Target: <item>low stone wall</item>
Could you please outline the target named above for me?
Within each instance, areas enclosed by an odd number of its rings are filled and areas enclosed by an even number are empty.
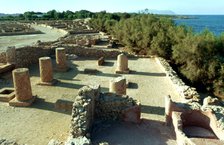
[[[102,93],[99,98],[96,102],[96,117],[101,120],[114,120],[127,121],[136,123],[140,123],[140,116],[139,116],[141,113],[140,107],[140,103],[137,102],[132,98],[126,95],[120,96],[122,95],[117,95],[113,93]],[[131,112],[133,113],[132,116],[131,116],[127,113]]]
[[[41,57],[46,56],[50,56],[55,54],[55,49],[58,47],[62,47],[66,48],[66,53],[69,54],[74,54],[80,57],[85,57],[98,59],[101,57],[103,57],[107,59],[110,58],[116,59],[118,55],[125,52],[120,51],[119,49],[117,50],[114,49],[112,50],[99,49],[95,48],[79,46],[78,45],[72,46],[62,45],[55,47],[50,47],[48,46],[53,44],[48,42],[49,44],[42,43],[46,45],[32,46],[27,46],[19,48],[16,49],[16,67],[27,67],[32,64],[38,63],[38,59]],[[0,55],[0,63],[6,63],[6,56],[5,52],[1,52]],[[139,56],[130,54],[125,54],[130,58],[138,57],[139,58],[143,57],[143,56]],[[145,58],[147,57],[148,59],[148,56],[144,56],[144,59]]]
[[[100,91],[100,87],[99,85],[97,86],[85,86],[79,90],[78,94],[73,105],[71,125],[70,134],[70,136],[67,141],[66,144],[83,144],[85,143],[87,145],[91,143],[90,139],[91,135],[91,131],[95,120],[116,120],[127,121],[136,123],[140,123],[140,119],[141,113],[140,104],[138,103],[134,100],[125,95],[124,96],[120,96],[112,93],[101,93]]]
[[[84,87],[80,89],[73,105],[72,115],[71,132],[72,137],[75,138],[88,135],[91,131],[92,126],[94,121],[95,107],[95,100],[99,97],[100,93],[100,87],[98,86],[91,86],[93,87],[84,86]]]
[[[171,80],[175,88],[180,95],[184,102],[190,102],[194,101],[199,102],[200,100],[200,96],[196,90],[196,88],[191,87],[187,85],[181,80],[177,74],[172,68],[166,60],[162,58],[158,57],[155,58],[155,59],[158,65],[159,64],[163,70],[164,71],[166,72],[167,78],[168,76]]]
[[[99,33],[99,31],[91,30],[72,30],[68,32],[70,33],[68,34],[73,34],[71,35],[78,34],[88,34],[95,33]]]
[[[28,32],[10,32],[4,33],[0,33],[0,36],[8,36],[21,35],[28,35],[39,34],[43,34],[43,32],[39,31],[32,31]]]
[[[16,67],[27,67],[32,64],[38,63],[39,58],[44,56],[48,56],[53,53],[54,53],[53,49],[46,49],[38,47],[28,46],[24,47],[18,48],[16,50]],[[4,52],[0,53],[0,63],[6,63],[6,54],[7,53]]]
[[[35,47],[27,46],[29,47],[24,47],[16,49],[16,54],[17,58],[16,63],[16,67],[27,67],[32,64],[38,63],[39,58],[45,56],[49,56],[53,51],[50,49],[44,49],[39,47]]]
[[[109,50],[97,49],[85,47],[79,46],[67,47],[69,46],[64,46],[66,49],[66,53],[71,54],[75,54],[80,57],[84,57],[97,58],[97,59],[101,57],[108,58],[116,58],[119,54],[123,53],[121,51],[117,50]]]
[[[0,52],[0,63],[6,63],[6,53],[4,52]]]

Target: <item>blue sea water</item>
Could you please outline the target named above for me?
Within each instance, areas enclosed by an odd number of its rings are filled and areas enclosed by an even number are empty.
[[[224,33],[224,15],[191,15],[190,14],[189,19],[174,19],[175,23],[178,25],[183,25],[181,24],[192,27],[195,32],[200,32],[206,29],[208,29],[216,35],[221,35],[219,34]]]

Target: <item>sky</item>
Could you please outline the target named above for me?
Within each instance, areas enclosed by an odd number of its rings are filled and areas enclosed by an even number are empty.
[[[143,10],[147,8],[151,10],[170,10],[178,14],[224,14],[224,0],[0,0],[0,13],[23,13],[27,11],[35,11],[46,12],[50,10],[54,9],[61,12],[67,10],[76,11],[84,9],[94,12],[105,10],[108,12],[138,12],[139,10]]]

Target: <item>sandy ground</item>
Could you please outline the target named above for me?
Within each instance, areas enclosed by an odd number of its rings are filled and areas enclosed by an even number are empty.
[[[41,40],[42,42],[53,41],[57,40],[60,37],[64,36],[66,34],[62,32],[57,30],[58,29],[53,29],[46,27],[45,27],[38,25],[31,25],[36,29],[41,31],[45,34],[37,34],[25,35],[7,36],[0,36],[0,52],[6,50],[7,47],[10,46],[14,46],[19,47],[31,45],[35,44],[38,40]]]
[[[71,119],[70,113],[62,110],[57,110],[54,108],[54,104],[58,99],[63,98],[72,102],[77,94],[78,89],[85,85],[96,84],[100,84],[103,91],[108,91],[109,80],[120,75],[114,74],[114,72],[116,65],[116,61],[112,60],[107,60],[104,66],[97,66],[97,60],[85,59],[83,58],[70,62],[71,71],[64,73],[55,73],[53,76],[61,81],[54,87],[38,86],[36,84],[39,80],[39,74],[38,65],[33,65],[30,70],[33,94],[38,96],[39,99],[29,108],[18,108],[10,107],[5,103],[0,103],[0,137],[17,140],[18,143],[32,145],[46,145],[50,139],[66,140],[69,130],[70,119]],[[178,100],[178,96],[172,85],[171,81],[165,75],[161,68],[156,63],[154,59],[141,58],[129,60],[129,68],[132,70],[130,74],[124,75],[130,83],[130,87],[127,91],[127,94],[141,102],[142,106],[142,115],[143,121],[140,125],[130,124],[115,123],[101,129],[97,130],[93,138],[94,143],[106,141],[114,145],[133,144],[148,144],[152,143],[153,145],[168,144],[175,144],[174,136],[170,128],[164,126],[164,96],[171,95],[174,100]],[[83,72],[84,68],[92,68],[100,70],[97,74],[88,75]],[[0,82],[0,88],[6,86],[12,86],[12,82],[9,80]]]

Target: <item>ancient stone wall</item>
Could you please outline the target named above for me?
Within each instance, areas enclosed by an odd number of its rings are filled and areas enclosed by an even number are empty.
[[[38,63],[40,57],[47,56],[48,56],[53,53],[54,53],[53,49],[46,49],[38,47],[27,46],[25,47],[17,48],[16,51],[16,67],[26,67],[32,64]],[[0,53],[0,63],[6,63],[6,54],[7,53],[4,52]]]
[[[96,102],[96,106],[95,110],[96,114],[96,117],[101,120],[114,120],[127,121],[137,123],[141,122],[140,121],[140,103],[137,102],[137,101],[130,97],[126,95],[119,95],[112,93],[101,93],[100,97],[99,98]],[[133,113],[132,116],[129,116],[129,111]]]
[[[18,67],[26,67],[30,65],[31,64],[39,63],[38,62],[40,57],[49,56],[53,51],[50,49],[45,49],[37,47],[33,47],[30,46],[26,47],[18,48],[16,51],[17,60],[16,65]]]
[[[197,91],[196,92],[196,88],[191,87],[187,85],[181,80],[177,74],[172,68],[166,60],[162,58],[158,57],[155,57],[156,61],[166,73],[167,77],[169,77],[171,80],[175,88],[180,95],[184,102],[185,101],[194,101],[198,102],[200,101],[200,97]]]
[[[73,138],[76,138],[80,136],[84,136],[90,133],[92,125],[93,125],[95,110],[95,100],[99,97],[100,93],[100,87],[98,86],[94,86],[88,87],[90,86],[84,86],[84,87],[80,89],[73,105],[72,116],[71,130],[71,134]]]
[[[65,47],[68,54],[76,54],[77,56],[84,57],[98,58],[102,57],[107,58],[116,58],[121,52],[117,50],[110,50],[96,49],[90,48],[79,46],[75,46],[71,47]]]
[[[138,102],[127,96],[126,95],[122,96],[111,93],[101,93],[100,91],[100,87],[101,86],[98,85],[94,86],[85,86],[79,90],[78,95],[75,100],[72,111],[72,116],[70,132],[70,136],[68,139],[67,144],[71,144],[72,143],[77,144],[85,142],[86,144],[90,144],[90,140],[87,138],[90,138],[91,131],[95,120],[115,120],[126,121],[136,123],[140,123],[140,119],[141,113],[140,105]]]
[[[6,63],[6,53],[4,52],[0,52],[0,63]]]

